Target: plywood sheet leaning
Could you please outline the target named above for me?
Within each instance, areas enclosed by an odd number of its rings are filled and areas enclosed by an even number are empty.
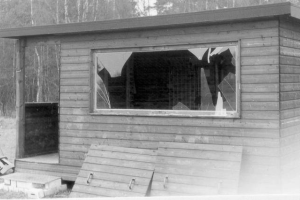
[[[156,151],[150,150],[130,148],[118,147],[114,146],[98,145],[92,144],[76,180],[70,196],[74,198],[79,197],[113,197],[136,196],[145,196],[147,192],[154,170],[156,155]]]
[[[156,160],[155,171],[152,184],[152,188],[150,194],[152,196],[176,196],[199,195],[233,194],[237,193],[240,170],[242,155],[242,147],[238,146],[217,145],[203,144],[179,143],[168,143],[160,142]]]

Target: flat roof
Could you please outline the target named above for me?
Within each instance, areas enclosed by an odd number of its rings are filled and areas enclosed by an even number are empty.
[[[52,25],[27,27],[4,29],[0,29],[0,38],[10,38],[14,39],[23,37],[44,36],[58,35],[77,34],[88,33],[111,32],[133,30],[141,30],[165,27],[173,27],[193,25],[198,25],[210,23],[218,23],[234,21],[249,20],[264,18],[276,17],[284,15],[300,19],[300,8],[288,2],[283,2],[285,3],[269,4],[246,7],[231,8],[207,11],[195,12],[178,14],[144,17],[102,21],[75,23]]]

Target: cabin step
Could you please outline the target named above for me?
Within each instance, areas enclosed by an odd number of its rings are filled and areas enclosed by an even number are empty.
[[[0,177],[0,189],[7,191],[19,192],[23,192],[27,194],[29,198],[42,198],[46,196],[52,195],[60,191],[65,191],[67,188],[67,186],[61,184],[61,178],[59,177],[45,175],[35,174],[19,173],[16,173],[7,175]]]

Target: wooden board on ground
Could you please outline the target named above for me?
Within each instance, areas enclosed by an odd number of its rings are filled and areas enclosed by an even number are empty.
[[[242,155],[242,147],[238,146],[201,144],[181,143],[174,143],[160,142],[155,166],[155,169],[150,196],[172,196],[203,195],[228,194],[235,194],[237,193],[240,170]]]
[[[92,144],[76,180],[72,191],[70,197],[76,198],[77,197],[88,197],[92,196],[113,197],[136,196],[145,196],[147,192],[153,175],[156,157],[156,151],[151,150],[128,148],[113,146],[100,145]]]

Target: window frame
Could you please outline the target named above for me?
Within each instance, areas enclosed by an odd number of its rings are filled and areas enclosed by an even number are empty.
[[[90,80],[90,101],[89,99],[90,107],[90,115],[107,115],[130,116],[145,116],[168,117],[188,117],[211,118],[240,118],[241,114],[240,112],[241,100],[241,94],[240,71],[241,67],[240,60],[241,55],[240,54],[241,44],[240,40],[237,41],[206,43],[189,44],[177,45],[151,46],[138,47],[126,48],[92,49],[91,52]],[[144,52],[165,51],[182,50],[186,50],[194,48],[206,48],[219,47],[222,46],[236,46],[236,98],[236,103],[237,111],[227,111],[227,116],[221,115],[216,115],[214,111],[207,111],[185,110],[161,110],[139,109],[96,109],[96,101],[95,86],[96,76],[95,69],[96,71],[95,62],[95,55],[98,53],[128,52]]]

